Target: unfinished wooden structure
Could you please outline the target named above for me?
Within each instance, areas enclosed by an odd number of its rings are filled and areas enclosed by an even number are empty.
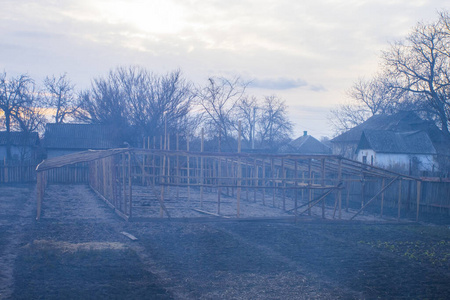
[[[221,217],[247,218],[275,216],[296,218],[301,215],[311,215],[313,210],[324,218],[351,219],[359,218],[364,211],[370,207],[376,206],[379,214],[383,217],[383,211],[389,202],[391,211],[394,206],[397,210],[397,218],[401,217],[403,210],[414,211],[417,220],[421,209],[422,181],[418,178],[389,171],[333,155],[305,155],[246,153],[197,152],[189,151],[189,141],[185,150],[179,150],[178,142],[175,150],[165,150],[166,146],[151,150],[148,142],[145,149],[129,148],[80,152],[43,161],[37,168],[37,219],[40,218],[47,180],[47,174],[56,168],[79,163],[89,163],[89,186],[119,215],[125,219],[156,217],[187,217],[176,213],[180,207],[200,214]],[[269,215],[264,211],[258,215],[259,207],[280,211],[280,215]],[[349,198],[359,198],[358,205],[349,205]],[[390,191],[395,191],[395,198],[388,196]],[[371,196],[367,198],[367,189],[372,190]],[[139,208],[148,208],[147,213]],[[403,192],[407,186],[407,193]],[[155,216],[155,207],[158,212]]]

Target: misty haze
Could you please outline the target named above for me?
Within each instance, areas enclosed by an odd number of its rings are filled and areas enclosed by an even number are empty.
[[[0,3],[0,278],[0,299],[447,299],[450,292],[450,6],[438,0],[352,3],[347,1],[227,1],[87,1],[65,2],[24,0]]]

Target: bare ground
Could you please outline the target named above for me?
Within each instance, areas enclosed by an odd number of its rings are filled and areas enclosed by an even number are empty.
[[[50,185],[47,189],[41,221],[35,222],[35,186],[0,186],[0,299],[318,299],[411,298],[450,298],[450,229],[446,226],[406,224],[324,221],[309,217],[300,218],[298,224],[290,221],[208,219],[156,220],[149,222],[126,222],[117,217],[88,187],[81,185]],[[138,241],[132,241],[120,232],[127,232],[137,237]]]

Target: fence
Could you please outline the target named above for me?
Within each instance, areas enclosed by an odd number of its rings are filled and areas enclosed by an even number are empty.
[[[36,163],[28,163],[14,162],[6,164],[2,162],[0,165],[0,183],[21,183],[36,182]]]
[[[37,163],[22,163],[18,162],[16,163],[0,164],[0,183],[27,183],[36,182],[37,179],[36,174]],[[89,166],[85,163],[80,163],[82,164],[69,165],[47,171],[47,180],[52,183],[88,183],[89,173]]]

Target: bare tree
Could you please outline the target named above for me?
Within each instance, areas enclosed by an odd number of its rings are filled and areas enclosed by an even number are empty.
[[[56,124],[63,123],[69,117],[73,116],[78,109],[78,105],[76,96],[75,91],[75,85],[67,78],[67,74],[63,74],[56,78],[53,74],[52,78],[47,76],[44,80],[44,103],[47,108],[54,109],[53,119]]]
[[[169,132],[176,132],[187,126],[188,118],[191,108],[191,103],[194,96],[191,86],[182,76],[179,70],[161,76],[153,74],[143,68],[131,66],[133,67],[121,67],[110,71],[108,78],[100,78],[93,81],[91,89],[82,93],[80,99],[80,109],[77,119],[92,123],[106,124],[115,127],[122,135],[130,134],[130,130],[137,134],[149,136],[163,135],[164,127],[167,122]]]
[[[292,132],[293,124],[288,120],[287,113],[287,107],[285,102],[275,96],[270,96],[265,98],[261,108],[262,112],[259,122],[258,134],[260,139],[261,147],[268,148],[273,150],[277,149],[280,145],[288,139]]]
[[[227,79],[223,77],[217,78],[212,77],[208,79],[208,83],[205,87],[197,89],[198,104],[200,105],[203,111],[203,120],[209,131],[213,133],[219,133],[224,140],[231,149],[231,140],[233,137],[233,133],[237,127],[236,120],[238,113],[238,104],[242,99],[247,85],[238,77],[231,79]]]
[[[14,77],[8,78],[5,71],[3,74],[0,74],[0,109],[3,113],[2,124],[7,133],[7,159],[10,160],[12,158],[11,153],[10,131],[15,130],[29,132],[37,130],[42,124],[43,118],[38,108],[40,96],[35,90],[35,85],[33,80],[28,75],[24,74]]]
[[[328,119],[335,132],[336,135],[340,134],[362,123],[367,120],[370,116],[366,108],[362,104],[353,102],[351,103],[342,104],[335,108],[331,110]]]
[[[428,24],[419,23],[405,41],[401,41],[394,43],[388,51],[384,52],[383,57],[389,76],[396,79],[393,88],[399,89],[414,94],[420,95],[421,99],[426,102],[430,110],[434,112],[435,117],[443,132],[450,136],[449,130],[450,80],[450,54],[448,50],[450,42],[449,35],[450,33],[449,28],[448,13],[444,12],[440,14],[440,19],[436,22]]]
[[[255,147],[255,142],[256,128],[261,116],[261,112],[258,108],[259,104],[257,98],[253,96],[244,96],[238,101],[237,106],[237,119],[241,121],[241,126],[242,136],[245,142],[247,142],[253,150]]]
[[[407,109],[408,104],[412,101],[406,92],[395,88],[389,78],[383,75],[378,75],[368,80],[361,78],[351,87],[347,93],[350,100],[348,103],[342,104],[331,110],[331,114],[328,118],[336,133],[338,134],[348,130],[362,123],[374,115],[379,114],[391,114],[403,109]]]

